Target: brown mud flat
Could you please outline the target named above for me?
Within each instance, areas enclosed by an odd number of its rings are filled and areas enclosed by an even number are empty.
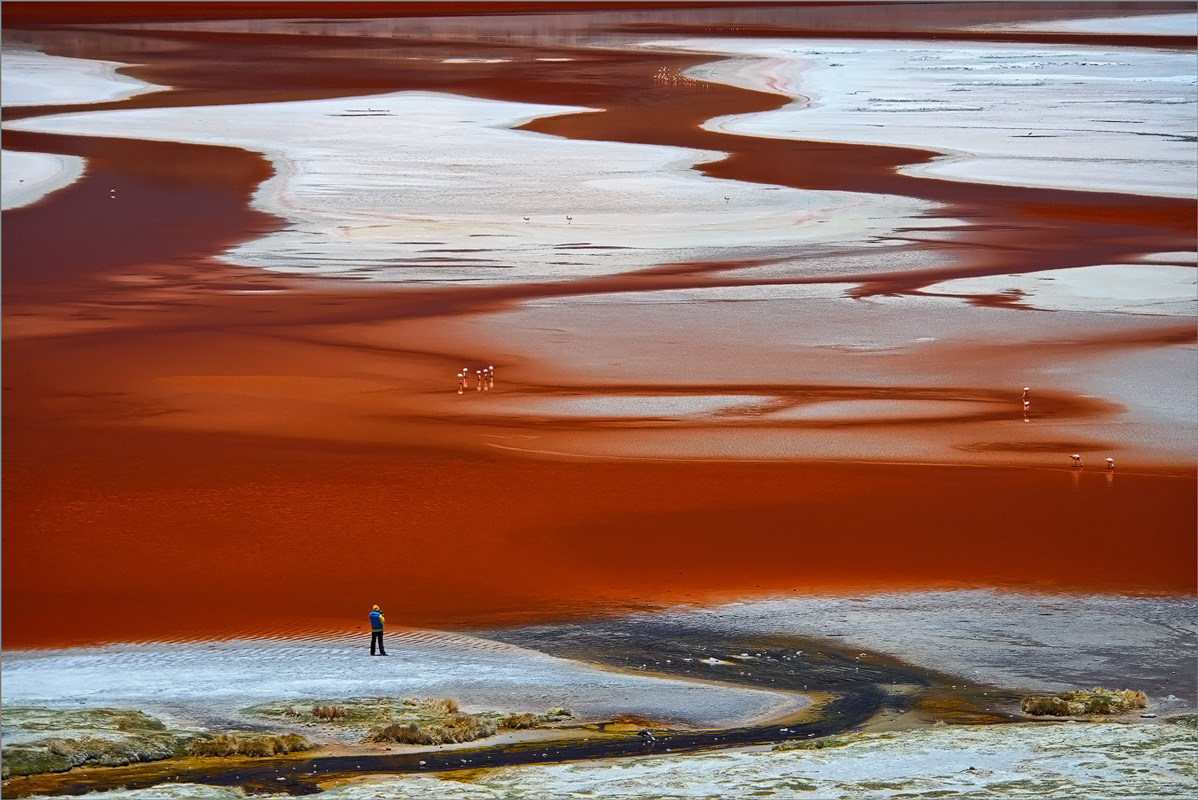
[[[806,278],[740,278],[736,271],[762,262],[668,265],[645,273],[546,286],[367,289],[214,264],[210,259],[230,244],[274,229],[280,221],[247,208],[254,187],[270,173],[262,158],[230,149],[7,132],[6,146],[85,154],[92,164],[83,180],[28,208],[5,212],[4,646],[19,647],[295,630],[318,620],[351,624],[372,601],[400,610],[404,624],[448,627],[578,617],[658,604],[781,593],[980,585],[1083,591],[1193,593],[1195,485],[1192,465],[1161,465],[1117,477],[1065,470],[837,463],[635,462],[536,460],[483,448],[471,420],[443,415],[433,393],[453,367],[487,354],[486,347],[437,353],[420,322],[487,313],[530,298],[678,288],[817,282]],[[923,150],[738,138],[697,128],[711,116],[773,109],[787,100],[728,87],[657,84],[651,76],[711,59],[697,56],[471,43],[418,45],[427,56],[509,53],[578,57],[566,66],[397,64],[361,40],[182,33],[153,35],[180,48],[138,52],[120,39],[67,40],[47,52],[140,62],[128,73],[175,88],[94,108],[281,100],[420,88],[507,100],[594,105],[607,111],[537,120],[528,129],[557,135],[724,150],[732,155],[702,168],[711,176],[791,186],[905,195],[944,204],[941,214],[974,221],[954,234],[972,255],[947,269],[836,277],[861,284],[859,296],[911,293],[945,278],[1111,263],[1143,253],[1193,249],[1194,201],[990,186],[904,177],[894,167],[929,159]],[[1157,322],[1082,343],[1092,351],[1193,342],[1193,325]],[[313,337],[325,325],[357,330],[388,321],[406,324],[402,336],[382,347]],[[536,432],[551,421],[531,415],[503,428],[504,436]],[[1103,403],[1062,395],[1060,408],[1109,414]],[[1003,440],[978,445],[983,454],[1038,446]],[[100,211],[113,185],[121,190],[121,211]],[[391,393],[411,400],[401,415],[387,404]],[[554,370],[547,368],[528,382],[551,387]]]

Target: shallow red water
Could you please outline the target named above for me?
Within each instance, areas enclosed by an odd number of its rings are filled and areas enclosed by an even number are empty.
[[[32,207],[4,213],[5,347],[3,644],[7,647],[297,630],[340,622],[351,630],[374,602],[402,625],[461,626],[592,615],[647,605],[782,593],[978,586],[1072,591],[1192,594],[1195,590],[1195,483],[1192,466],[1149,472],[864,464],[687,462],[579,463],[478,455],[469,431],[429,411],[406,420],[406,439],[355,445],[356,423],[371,411],[346,406],[345,421],[324,421],[321,443],[304,437],[309,420],[289,404],[273,409],[272,427],[241,424],[239,435],[155,431],[155,418],[175,412],[153,389],[182,375],[265,375],[282,362],[313,376],[343,378],[373,354],[371,348],[346,346],[331,356],[295,334],[314,323],[347,326],[478,312],[530,297],[738,283],[733,265],[677,265],[644,274],[550,286],[353,290],[212,264],[206,259],[231,243],[272,228],[278,221],[245,208],[254,186],[269,173],[261,158],[230,149],[8,133],[5,145],[86,155],[93,166],[83,180]],[[892,166],[927,157],[918,151],[744,139],[698,130],[706,117],[772,107],[779,99],[728,88],[660,92],[650,78],[659,69],[686,66],[694,57],[606,53],[550,71],[505,65],[399,67],[357,42],[185,35],[186,50],[139,53],[137,75],[180,87],[108,107],[291,98],[420,87],[506,99],[602,105],[608,112],[540,120],[528,127],[562,135],[731,150],[732,157],[704,168],[715,177],[907,195],[945,203],[945,213],[978,220],[960,234],[980,255],[946,270],[859,277],[866,293],[910,291],[944,277],[1097,263],[1129,253],[1193,249],[1194,202],[925,181],[893,175]],[[1194,341],[1193,325],[1114,332],[1091,348]],[[408,333],[404,380],[440,368],[415,328]],[[111,41],[63,43],[71,54],[132,60]],[[228,421],[262,412],[250,402],[222,400],[213,413]],[[421,45],[479,56],[495,45]],[[119,186],[121,213],[104,204],[109,187]],[[287,289],[262,297],[228,293],[244,288]]]
[[[381,604],[395,623],[449,627],[586,615],[659,603],[798,592],[985,586],[1066,591],[1193,593],[1195,494],[1192,478],[1052,470],[829,464],[642,463],[582,464],[488,460],[431,453],[229,441],[214,437],[108,433],[36,454],[45,437],[19,434],[10,438],[5,517],[4,562],[4,634],[6,646],[48,645],[113,638],[176,638],[190,631],[286,633],[339,617],[350,630],[373,602]]]

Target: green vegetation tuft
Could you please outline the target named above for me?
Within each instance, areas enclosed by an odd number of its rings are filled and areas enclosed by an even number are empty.
[[[43,707],[14,707],[3,709],[2,714],[4,728],[14,728],[29,732],[40,731],[85,730],[132,732],[162,731],[166,728],[162,722],[139,711],[128,709],[96,708],[63,710],[54,710]]]
[[[1147,704],[1147,697],[1142,691],[1132,690],[1110,690],[1097,687],[1091,690],[1079,690],[1063,692],[1053,696],[1034,695],[1023,697],[1020,708],[1025,713],[1037,716],[1076,716],[1120,714],[1131,710],[1145,708]]]

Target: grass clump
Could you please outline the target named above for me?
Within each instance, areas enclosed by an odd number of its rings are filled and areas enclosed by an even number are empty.
[[[304,737],[294,734],[277,735],[245,733],[221,733],[217,734],[200,734],[188,741],[187,754],[198,757],[228,757],[238,755],[253,757],[267,757],[294,752],[301,752],[312,749],[313,745]]]
[[[449,698],[441,698],[437,699],[429,699],[424,701],[424,705],[430,713],[445,716],[460,713],[460,708],[459,704],[455,699]]]
[[[448,716],[441,722],[426,724],[409,723],[405,724],[393,723],[369,734],[365,740],[370,742],[390,742],[423,745],[435,745],[468,742],[494,735],[497,731],[497,723],[487,715],[455,713]]]
[[[308,725],[334,723],[344,730],[358,731],[366,742],[430,745],[466,742],[495,735],[498,730],[524,730],[558,722],[573,715],[569,708],[555,707],[542,714],[489,711],[475,714],[463,712],[458,701],[452,698],[409,698],[357,697],[304,703],[293,700],[268,702],[241,710],[250,716],[282,723]],[[219,749],[219,744],[207,745]]]
[[[521,713],[514,713],[501,716],[497,719],[498,728],[508,730],[519,730],[535,728],[545,724],[559,722],[562,718],[572,716],[572,712],[568,709],[560,707],[550,709],[543,714]]]
[[[370,728],[402,717],[423,718],[447,716],[460,710],[456,700],[446,698],[440,699],[429,698],[424,700],[369,697],[353,697],[333,700],[329,699],[301,703],[293,700],[270,702],[242,709],[242,713],[258,718],[292,724],[331,723],[350,728]]]
[[[346,711],[344,706],[336,705],[319,705],[312,708],[312,716],[319,720],[329,722],[342,719],[346,716]]]
[[[1120,714],[1130,710],[1146,708],[1148,701],[1144,692],[1136,690],[1110,690],[1096,687],[1091,690],[1079,690],[1063,692],[1053,696],[1035,695],[1024,697],[1021,702],[1021,708],[1024,713],[1036,716],[1076,716]]]
[[[534,727],[539,724],[541,720],[537,715],[530,713],[516,713],[514,714],[509,714],[499,718],[498,723],[498,728],[506,730],[514,730],[529,729]]]

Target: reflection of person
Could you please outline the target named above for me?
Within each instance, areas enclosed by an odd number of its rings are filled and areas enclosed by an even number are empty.
[[[372,611],[369,616],[371,627],[371,647],[370,654],[375,656],[375,647],[377,641],[379,655],[387,656],[383,644],[383,627],[385,619],[380,610],[378,605],[374,605]]]

